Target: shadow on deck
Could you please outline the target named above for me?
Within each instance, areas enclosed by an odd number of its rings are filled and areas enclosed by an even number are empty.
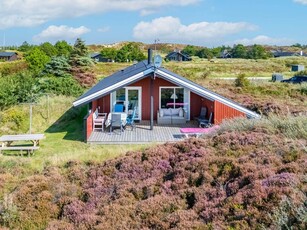
[[[120,133],[120,129],[115,129],[111,134],[107,128],[104,132],[100,131],[93,131],[87,143],[94,144],[143,144],[152,142],[157,143],[174,142],[179,141],[184,139],[184,135],[180,133],[180,128],[191,127],[197,127],[197,124],[192,122],[188,122],[184,124],[176,125],[160,125],[154,124],[153,130],[150,130],[150,125],[149,121],[143,121],[136,124],[134,130],[131,130],[131,127],[127,127],[124,132]]]

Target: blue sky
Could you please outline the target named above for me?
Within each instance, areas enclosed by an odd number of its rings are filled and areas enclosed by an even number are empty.
[[[65,40],[73,44],[77,37],[81,37],[88,44],[109,44],[124,41],[138,41],[146,43],[153,43],[156,38],[162,43],[174,43],[198,45],[210,47],[222,45],[244,44],[291,45],[295,43],[306,44],[307,32],[306,16],[307,12],[307,0],[0,0],[0,46],[7,45],[20,45],[25,41],[35,45],[48,41],[53,43],[59,40]]]

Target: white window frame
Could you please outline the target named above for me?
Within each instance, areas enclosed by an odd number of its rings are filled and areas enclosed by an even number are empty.
[[[176,88],[180,89],[180,88],[184,89],[184,103],[187,103],[187,106],[184,106],[184,109],[187,114],[187,120],[190,120],[190,90],[187,89],[183,87],[177,86],[160,86],[159,89],[159,111],[161,108],[161,89],[178,89]]]

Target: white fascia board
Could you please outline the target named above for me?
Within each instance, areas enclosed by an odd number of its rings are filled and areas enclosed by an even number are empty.
[[[98,91],[88,96],[74,102],[73,101],[73,106],[75,107],[84,103],[89,102],[95,98],[96,98],[109,92],[111,92],[118,88],[119,88],[126,85],[130,82],[134,81],[144,76],[153,72],[153,69],[147,69],[147,70],[134,75],[119,82],[113,85]]]
[[[189,83],[177,78],[172,75],[165,72],[161,70],[156,70],[155,72],[160,75],[172,80],[172,81],[176,82],[181,85],[188,88],[193,90],[193,91],[197,92],[202,95],[206,95],[207,97],[218,101],[230,106],[231,107],[247,114],[255,118],[260,118],[260,115],[249,110],[230,101],[226,100],[223,98],[219,97],[216,95],[212,93],[199,88]]]

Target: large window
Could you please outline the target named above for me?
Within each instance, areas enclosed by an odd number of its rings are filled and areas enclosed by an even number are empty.
[[[190,96],[190,91],[181,87],[160,87],[159,109],[160,108],[183,108],[187,114],[187,117],[189,120],[190,116],[189,112],[190,114],[189,108],[190,108],[189,104]]]
[[[184,107],[184,89],[182,88],[161,88],[161,92],[160,101],[161,108],[177,108]]]

